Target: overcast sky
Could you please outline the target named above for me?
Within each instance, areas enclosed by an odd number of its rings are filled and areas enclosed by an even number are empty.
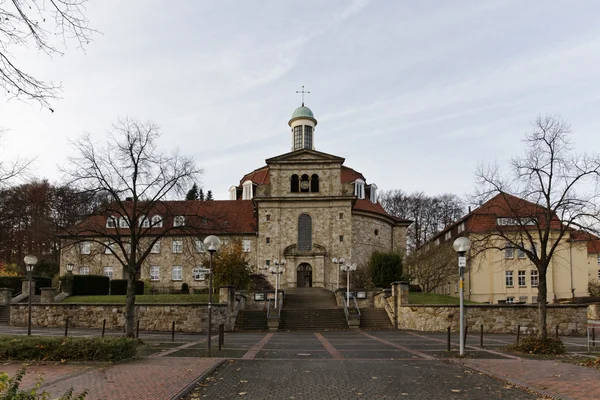
[[[59,181],[58,165],[64,165],[71,151],[68,142],[87,132],[102,141],[113,122],[124,116],[156,122],[162,127],[164,148],[178,147],[205,169],[201,185],[218,199],[227,199],[227,189],[246,173],[262,166],[267,158],[290,151],[292,143],[287,121],[302,99],[294,92],[306,84],[306,105],[312,109],[318,122],[314,138],[316,150],[345,157],[345,164],[363,173],[369,183],[377,183],[380,189],[465,194],[473,192],[475,167],[479,161],[495,161],[506,166],[511,156],[522,154],[522,134],[531,129],[530,122],[540,113],[559,113],[572,124],[577,149],[589,151],[600,148],[600,4],[596,1],[405,1],[365,0],[241,1],[91,0],[86,13],[92,26],[101,32],[83,53],[71,44],[64,57],[49,58],[32,50],[15,52],[18,62],[37,77],[63,83],[62,100],[53,101],[54,114],[34,103],[0,100],[0,125],[10,129],[3,137],[2,158],[24,155],[37,156],[35,176]]]

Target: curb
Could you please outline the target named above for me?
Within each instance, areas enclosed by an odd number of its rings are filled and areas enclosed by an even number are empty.
[[[471,365],[461,363],[460,361],[447,359],[446,361],[453,364],[459,365],[464,368],[471,369],[488,376],[501,382],[505,382],[510,384],[515,387],[529,391],[537,395],[544,396],[554,400],[573,400],[572,398],[561,395],[559,396],[537,388],[526,383],[513,379],[511,379],[501,375],[479,367]]]
[[[189,384],[182,389],[169,400],[179,400],[187,395],[195,388],[198,383],[203,380],[211,374],[228,359],[222,358],[224,359],[214,359],[216,360],[213,364],[197,377]]]

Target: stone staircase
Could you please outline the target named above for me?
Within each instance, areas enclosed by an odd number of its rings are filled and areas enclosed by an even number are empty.
[[[0,308],[0,325],[8,325],[10,320],[10,306],[6,305],[1,305]]]
[[[338,308],[333,292],[319,288],[292,288],[285,291],[286,295],[281,313],[280,330],[311,330],[315,331],[324,330],[333,330],[348,329],[348,325],[344,313],[343,309]]]
[[[367,329],[389,329],[393,328],[392,323],[385,309],[381,308],[360,308],[361,315],[360,328]]]
[[[267,316],[266,311],[262,310],[240,310],[236,319],[234,331],[263,331],[268,330],[267,321]]]

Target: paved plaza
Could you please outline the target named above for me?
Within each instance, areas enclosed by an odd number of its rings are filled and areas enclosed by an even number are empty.
[[[567,400],[600,398],[600,370],[549,360],[528,360],[500,350],[515,341],[515,335],[484,335],[484,348],[480,348],[480,335],[472,334],[467,337],[467,359],[455,358],[459,335],[452,334],[451,352],[447,352],[447,334],[391,330],[361,331],[226,333],[224,347],[219,351],[217,336],[213,337],[212,357],[206,357],[206,335],[176,334],[174,342],[169,333],[139,332],[146,344],[140,351],[140,359],[115,364],[97,363],[31,363],[22,386],[31,386],[38,375],[44,378],[43,388],[56,397],[72,386],[78,391],[90,389],[87,399],[98,400],[145,399],[149,400],[214,398],[281,399],[398,399],[525,399],[558,398]],[[587,351],[585,338],[563,337],[570,351],[583,354]],[[65,331],[58,329],[34,329],[33,335],[62,335]],[[68,333],[74,336],[99,336],[99,331],[74,329]],[[1,366],[3,371],[14,373],[22,364],[12,363]],[[0,333],[23,334],[22,328],[2,327]],[[121,335],[115,331],[106,334]]]

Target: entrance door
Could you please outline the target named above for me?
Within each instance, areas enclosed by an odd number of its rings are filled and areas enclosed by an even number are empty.
[[[310,265],[306,263],[298,265],[297,272],[297,287],[312,287],[312,269]]]

